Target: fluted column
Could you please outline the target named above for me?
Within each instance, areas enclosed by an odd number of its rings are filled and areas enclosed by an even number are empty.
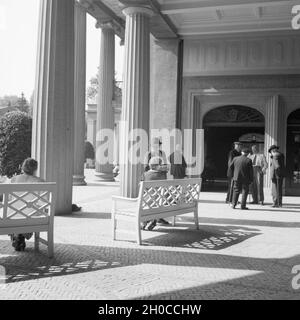
[[[268,162],[270,163],[270,158],[268,152],[269,147],[274,144],[280,146],[282,151],[284,152],[283,148],[284,142],[284,136],[283,132],[285,127],[284,118],[284,114],[283,105],[280,104],[280,95],[274,95],[268,100],[266,105],[265,128],[265,153],[267,157]],[[271,187],[270,178],[270,170],[267,170],[265,181],[265,187]]]
[[[101,179],[106,180],[113,180],[113,149],[114,151],[113,142],[113,135],[108,137],[105,132],[108,128],[112,133],[114,129],[114,112],[112,104],[114,84],[115,60],[115,35],[112,24],[110,22],[106,23],[100,23],[98,22],[96,26],[101,28],[100,62],[98,79],[99,85],[97,108],[97,124],[96,147],[96,176]],[[105,151],[104,145],[108,146]],[[107,142],[109,138],[109,143]]]
[[[72,177],[73,173],[74,141],[73,135],[74,121],[74,0],[41,0],[40,5],[40,14],[37,59],[37,68],[33,117],[32,152],[32,156],[38,161],[39,167],[38,174],[49,182],[52,181],[57,183],[57,191],[56,214],[68,214],[72,212]]]
[[[73,185],[86,185],[84,174],[85,150],[85,98],[86,76],[86,10],[75,0],[75,73],[74,77],[75,79],[74,90],[74,119],[75,123],[74,134],[74,162],[73,181]]]
[[[124,83],[123,92],[122,115],[122,128],[120,131],[120,172],[121,176],[120,181],[121,195],[128,197],[136,197],[138,193],[138,184],[140,180],[142,171],[142,167],[141,163],[136,163],[137,154],[132,147],[137,142],[131,133],[136,129],[143,129],[149,133],[149,97],[150,75],[149,69],[150,59],[150,37],[149,22],[152,11],[145,7],[127,7],[122,11],[126,16],[125,47]],[[148,144],[148,141],[142,141]]]

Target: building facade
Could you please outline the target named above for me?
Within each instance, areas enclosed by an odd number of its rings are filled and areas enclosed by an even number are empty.
[[[256,142],[267,156],[268,146],[278,144],[285,155],[288,168],[285,190],[285,194],[299,194],[300,88],[300,32],[292,29],[292,8],[298,1],[261,0],[257,1],[243,0],[200,0],[82,0],[78,1],[42,0],[37,71],[37,84],[34,120],[33,152],[41,164],[41,174],[48,180],[57,181],[59,187],[58,212],[69,211],[72,195],[72,175],[83,177],[82,155],[83,150],[82,131],[85,106],[81,99],[85,86],[80,69],[85,62],[85,31],[84,16],[89,13],[97,19],[101,42],[99,77],[100,92],[97,107],[97,133],[104,129],[114,129],[112,101],[114,66],[114,41],[116,34],[122,39],[125,47],[122,110],[121,120],[127,124],[120,132],[120,184],[122,196],[136,197],[142,166],[131,161],[135,156],[132,146],[137,142],[130,132],[138,128],[148,132],[152,129],[203,129],[204,135],[196,160],[207,159],[219,169],[215,173],[216,179],[224,179],[227,154],[233,141],[240,140],[248,144]],[[111,175],[111,165],[102,165],[96,156],[96,171],[105,178]],[[194,137],[188,147],[191,153],[199,147]],[[96,145],[101,146],[106,137],[97,134]],[[52,153],[59,155],[59,163],[51,161]],[[64,163],[69,163],[74,157],[74,168],[68,169]],[[68,84],[67,94],[59,90]],[[109,153],[113,154],[114,147],[111,143]],[[74,136],[78,147],[74,150]],[[268,175],[265,186],[269,186]]]

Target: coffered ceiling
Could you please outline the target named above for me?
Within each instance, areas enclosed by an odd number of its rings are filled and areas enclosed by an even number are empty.
[[[299,4],[299,0],[192,0],[79,0],[89,6],[88,12],[97,18],[102,19],[113,17],[117,22],[118,27],[124,28],[125,24],[125,19],[122,13],[122,5],[143,5],[151,7],[155,13],[151,19],[151,31],[154,36],[158,38],[172,38],[176,37],[185,38],[197,38],[205,36],[248,33],[265,32],[292,32],[291,23],[292,16],[291,11],[294,5]]]

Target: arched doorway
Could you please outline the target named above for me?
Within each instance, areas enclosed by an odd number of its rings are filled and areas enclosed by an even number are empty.
[[[206,114],[203,119],[203,123],[205,142],[205,160],[203,176],[204,179],[203,186],[206,190],[210,189],[223,191],[226,187],[227,183],[227,179],[226,175],[227,169],[228,154],[232,147],[234,141],[239,141],[248,146],[254,144],[258,144],[260,149],[264,150],[264,140],[265,122],[263,114],[255,109],[246,106],[236,105],[228,105],[213,109]]]
[[[286,154],[286,165],[287,169],[286,184],[285,183],[286,189],[286,195],[300,195],[300,109],[298,109],[293,112],[288,116],[287,123],[287,131]]]

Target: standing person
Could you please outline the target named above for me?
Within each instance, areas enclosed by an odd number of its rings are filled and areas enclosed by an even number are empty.
[[[171,168],[170,172],[174,179],[181,179],[185,178],[186,174],[186,170],[187,166],[186,162],[182,153],[181,146],[180,144],[177,144],[175,148],[175,151],[170,155],[169,159],[170,165],[171,163]]]
[[[253,169],[253,181],[251,187],[253,201],[250,203],[255,204],[261,203],[262,206],[264,203],[263,179],[264,174],[265,174],[268,167],[268,163],[267,163],[265,155],[259,153],[257,145],[253,145],[252,148],[252,155],[249,155],[249,157],[252,161]]]
[[[150,161],[153,157],[157,157],[161,160],[160,161],[159,167],[155,169],[160,172],[160,180],[165,179],[167,179],[167,174],[168,170],[167,159],[165,152],[161,150],[161,143],[158,137],[154,137],[151,142],[151,146],[150,150],[146,155],[145,161],[144,172],[146,172],[150,170],[150,164],[149,166]],[[158,223],[164,225],[169,225],[169,222],[162,218],[158,220]]]
[[[230,170],[233,176],[233,192],[232,207],[234,210],[237,204],[240,193],[242,192],[241,209],[244,210],[249,210],[246,206],[246,201],[248,196],[250,183],[253,181],[253,175],[252,160],[247,157],[250,152],[247,148],[242,148],[242,155],[234,158],[230,165]]]
[[[149,162],[149,170],[145,172],[144,173],[142,179],[142,180],[147,181],[158,180],[162,180],[166,179],[164,172],[161,171],[160,168],[162,161],[160,157],[152,157]],[[143,230],[147,230],[151,231],[156,226],[157,222],[157,220],[150,220],[152,221],[147,221],[142,225]]]
[[[233,189],[232,174],[230,168],[231,163],[234,158],[240,156],[241,154],[242,143],[238,142],[234,142],[234,149],[229,152],[228,157],[228,166],[227,173],[228,183],[228,187],[226,199],[225,203],[230,203],[232,200]]]
[[[268,150],[271,155],[270,174],[270,176],[272,184],[272,191],[273,203],[272,207],[282,207],[282,192],[283,180],[285,176],[285,162],[284,155],[280,152],[279,151],[279,147],[275,145],[272,145]]]
[[[15,176],[11,179],[11,183],[36,183],[45,182],[44,180],[37,176],[36,175],[37,170],[38,166],[38,162],[32,158],[28,158],[23,162],[22,167],[22,173],[19,175]],[[29,240],[32,236],[32,232],[27,234],[15,234],[11,235],[12,246],[14,247],[16,251],[24,251],[24,250],[26,246],[25,239]]]

